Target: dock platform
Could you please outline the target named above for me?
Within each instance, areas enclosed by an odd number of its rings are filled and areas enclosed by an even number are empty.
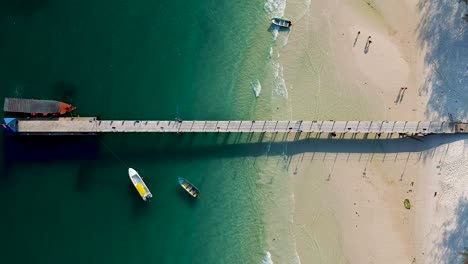
[[[48,134],[52,135],[61,134],[87,134],[110,133],[196,133],[200,132],[213,133],[325,133],[340,133],[363,134],[376,133],[389,134],[393,133],[412,134],[441,134],[468,133],[468,123],[423,121],[301,121],[183,121],[132,120],[99,120],[94,117],[76,117],[74,118],[36,119],[17,119],[11,118],[5,121],[7,127],[17,134]]]

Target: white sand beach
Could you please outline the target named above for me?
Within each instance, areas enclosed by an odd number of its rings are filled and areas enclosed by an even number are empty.
[[[288,0],[284,14],[294,22],[290,33],[279,32],[274,47],[273,62],[281,66],[281,87],[285,86],[286,94],[272,93],[272,119],[313,120],[453,120],[467,121],[466,96],[468,63],[459,56],[467,55],[468,45],[459,45],[466,39],[466,31],[460,32],[462,20],[456,18],[455,14],[462,14],[455,3],[444,1],[401,0],[398,4],[383,0],[353,1],[335,0]],[[289,228],[298,257],[294,261],[304,263],[455,263],[460,259],[458,252],[468,245],[468,178],[466,174],[468,167],[467,136],[429,136],[419,140],[394,138],[385,140],[344,138],[340,140],[324,139],[306,139],[317,135],[301,135],[302,140],[289,143],[284,154],[289,157],[287,171],[290,181],[289,189],[293,194],[293,216]],[[272,252],[273,263],[291,263],[291,257]],[[404,198],[411,200],[412,208],[408,211],[403,205]],[[449,29],[442,31],[444,21]],[[439,55],[441,45],[446,50]],[[440,45],[442,36],[446,42]]]
[[[468,157],[465,146],[468,141],[440,136],[430,136],[423,142],[418,142],[412,139],[370,140],[364,143],[359,140],[350,140],[345,143],[338,141],[325,140],[313,143],[309,141],[302,142],[302,146],[296,145],[303,154],[293,156],[289,168],[295,199],[295,209],[293,226],[297,247],[297,251],[303,263],[312,263],[316,261],[323,263],[456,263],[447,260],[455,258],[466,242],[466,223],[468,195],[468,181],[465,175],[468,168]],[[403,203],[404,199],[409,199],[413,207],[409,210],[405,209]],[[307,149],[317,149],[320,151],[307,151]],[[296,151],[291,145],[290,152]]]

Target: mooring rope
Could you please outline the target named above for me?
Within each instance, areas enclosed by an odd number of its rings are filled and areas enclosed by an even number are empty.
[[[100,139],[99,138],[100,143],[102,143],[109,151],[109,152],[113,154],[115,158],[116,158],[127,168],[131,167],[129,165],[120,158],[119,157],[116,153],[111,150],[110,147],[109,147]]]

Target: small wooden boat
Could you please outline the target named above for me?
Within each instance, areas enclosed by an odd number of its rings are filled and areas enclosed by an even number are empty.
[[[179,178],[178,179],[179,183],[181,186],[183,188],[191,195],[196,198],[197,197],[199,196],[199,190],[191,183],[185,179],[181,177]]]
[[[270,21],[272,21],[272,23],[278,26],[286,28],[290,28],[292,26],[292,22],[288,20],[280,18],[274,18]]]
[[[142,179],[138,172],[132,168],[129,168],[128,170],[130,178],[135,187],[143,200],[146,201],[151,198],[152,198],[152,194],[151,193]]]

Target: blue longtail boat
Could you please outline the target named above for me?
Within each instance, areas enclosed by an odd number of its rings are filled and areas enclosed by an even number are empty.
[[[199,191],[194,185],[184,178],[180,177],[181,178],[178,178],[179,183],[183,189],[184,189],[192,196],[196,198],[199,196]]]

